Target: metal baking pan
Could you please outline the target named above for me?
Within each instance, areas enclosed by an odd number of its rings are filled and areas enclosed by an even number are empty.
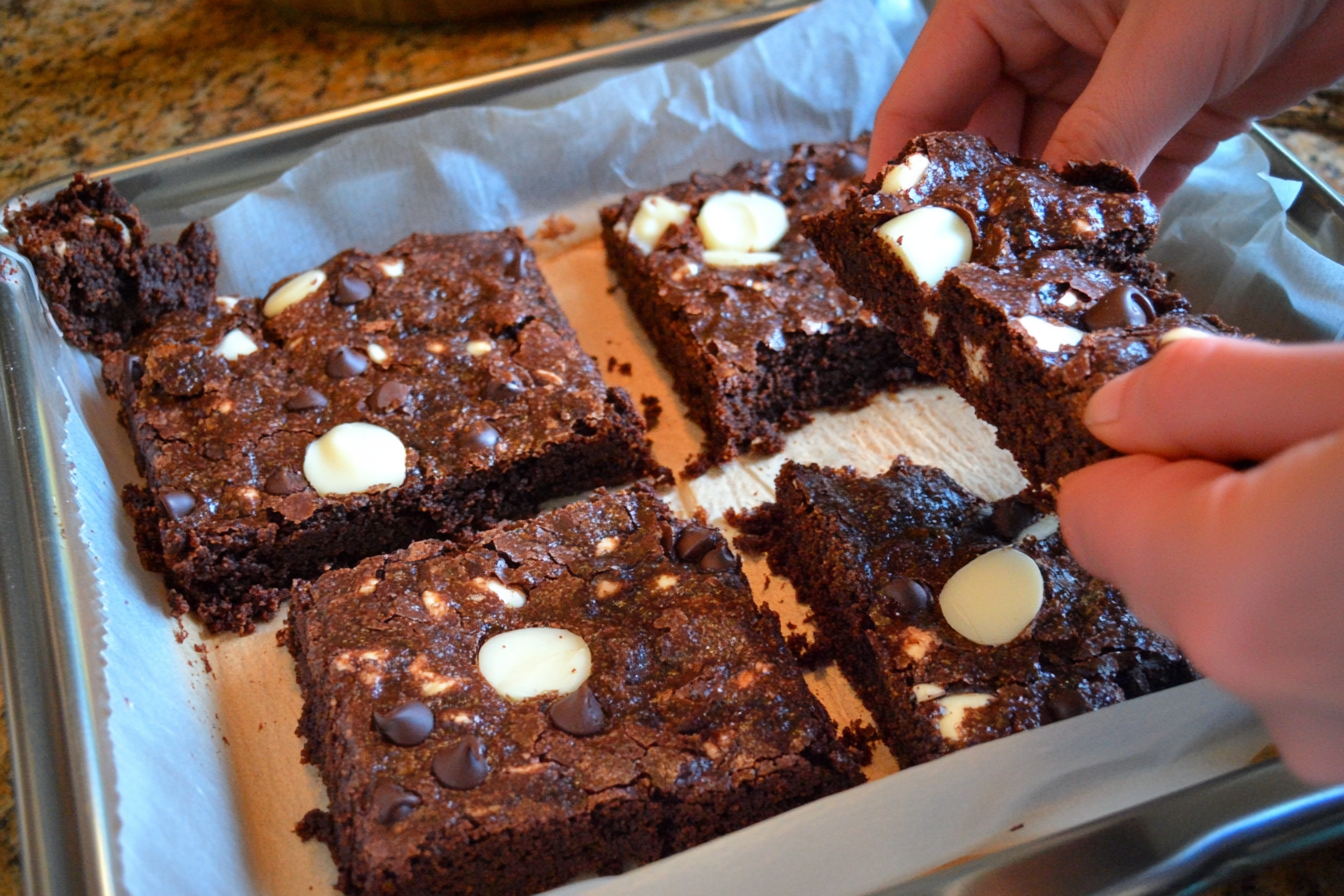
[[[0,565],[4,591],[0,603],[0,649],[15,767],[25,889],[32,894],[113,894],[121,891],[114,848],[115,808],[110,750],[97,709],[103,684],[95,658],[101,633],[80,594],[88,573],[72,545],[70,478],[57,462],[65,422],[38,401],[36,387],[58,362],[34,350],[34,334],[47,325],[27,262],[5,252],[0,280],[0,423],[11,436],[0,441]],[[1307,847],[1344,828],[1344,788],[1311,792],[1271,761],[1054,837],[972,861],[893,889],[892,893],[1043,892],[1042,876],[1057,878],[1055,892],[1163,893],[1180,891],[1225,871]],[[110,177],[157,232],[184,225],[188,206],[198,216],[223,207],[249,189],[268,183],[326,143],[355,130],[451,106],[527,100],[523,93],[569,78],[687,57],[710,58],[807,7],[803,4],[617,44],[401,95],[94,171],[94,177]],[[1277,174],[1305,184],[1289,215],[1294,231],[1325,255],[1344,262],[1344,203],[1270,137],[1257,133]],[[1053,874],[1062,861],[1076,863],[1083,854],[1095,857],[1103,870],[1070,876]],[[64,178],[25,191],[30,199],[45,200],[68,181]]]

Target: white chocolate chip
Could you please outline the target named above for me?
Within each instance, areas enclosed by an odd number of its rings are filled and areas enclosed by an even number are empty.
[[[971,231],[960,215],[949,209],[933,206],[919,208],[891,219],[878,228],[877,233],[911,274],[927,286],[934,287],[949,270],[970,260],[973,243]]]
[[[132,242],[132,235],[130,229],[124,221],[116,217],[111,218],[118,226],[120,233],[120,239],[123,245],[129,247]]]
[[[923,313],[923,322],[927,335],[931,338],[935,336],[940,322],[940,315],[926,309]]]
[[[405,478],[406,449],[400,439],[387,429],[365,422],[353,422],[338,425],[307,446],[303,466],[304,476],[320,496],[360,493],[373,488],[382,489],[401,486]]]
[[[228,332],[214,350],[215,354],[221,356],[227,361],[234,361],[241,357],[252,354],[258,350],[257,344],[243,331],[239,329],[233,329]]]
[[[600,539],[595,548],[595,555],[601,556],[613,551],[619,546],[619,538],[615,536],[608,536]]]
[[[660,590],[666,590],[674,586],[678,580],[676,576],[669,574],[661,574],[655,581],[656,587]]]
[[[67,243],[62,239],[56,239],[51,245],[52,251],[60,258],[64,259],[67,249]]]
[[[240,297],[230,296],[217,296],[215,300],[226,312],[232,312],[240,300]]]
[[[909,190],[918,184],[922,179],[929,166],[929,160],[927,156],[921,153],[912,153],[898,165],[892,167],[885,175],[881,187],[881,192],[889,194],[902,193]]]
[[[371,361],[381,366],[387,364],[390,359],[388,352],[379,343],[367,343],[366,352]]]
[[[580,636],[564,629],[540,627],[514,630],[494,636],[483,644],[478,655],[478,667],[483,677],[504,699],[517,701],[548,693],[568,694],[577,689],[588,677],[591,671],[591,652]]]
[[[1023,632],[1040,611],[1044,595],[1044,581],[1039,567],[1029,556],[1010,546],[982,554],[955,572],[945,585],[939,597],[939,605],[948,624],[961,635],[978,644],[992,646],[1006,644]]]
[[[917,703],[923,703],[943,696],[946,692],[944,688],[936,684],[928,683],[913,684],[912,691]]]
[[[520,608],[526,604],[527,598],[526,594],[520,590],[506,585],[498,580],[479,577],[471,581],[475,587],[487,590],[496,596],[506,606],[512,608]]]
[[[214,410],[218,413],[223,414],[229,414],[234,408],[233,401],[226,399],[219,401]]]
[[[379,579],[372,577],[367,579],[362,583],[357,591],[358,596],[367,596],[375,592],[379,584]]]
[[[969,376],[974,380],[984,383],[989,381],[988,363],[986,359],[986,346],[976,346],[968,340],[963,338],[962,349]]]
[[[650,253],[669,227],[682,225],[689,217],[691,209],[688,205],[675,202],[661,195],[650,195],[643,199],[631,223],[628,236],[629,242],[638,247],[646,256]]]
[[[433,354],[441,354],[446,350],[446,346],[442,342],[432,341],[426,344],[426,349]]]
[[[1021,544],[1028,538],[1033,538],[1040,542],[1058,532],[1060,525],[1058,516],[1054,514],[1047,514],[1021,531],[1015,540],[1014,544]]]
[[[702,255],[707,266],[720,269],[750,267],[778,263],[782,258],[778,253],[770,252],[744,252],[732,250],[706,250]]]
[[[696,220],[706,250],[715,250],[742,253],[767,253],[783,238],[789,227],[788,211],[778,199],[762,193],[749,193],[738,191],[724,191],[710,196],[703,204]],[[706,262],[712,264],[707,251]]]
[[[1076,345],[1087,335],[1081,330],[1070,326],[1059,324],[1034,316],[1028,315],[1016,319],[1042,352],[1058,352],[1062,347]]]
[[[1087,302],[1088,300],[1085,296],[1070,288],[1065,291],[1057,300],[1057,304],[1066,309],[1071,309]]]
[[[316,292],[326,280],[326,273],[318,268],[298,275],[280,286],[266,299],[262,311],[266,318],[273,318],[292,306],[306,299]]]
[[[564,380],[558,375],[551,371],[544,369],[536,369],[531,371],[533,377],[551,385],[560,386],[564,384]]]
[[[1189,339],[1214,338],[1212,334],[1202,330],[1184,326],[1177,327],[1162,334],[1159,338],[1157,344],[1159,348],[1172,343]]]
[[[967,693],[949,695],[936,699],[943,712],[939,720],[939,732],[943,739],[950,742],[958,742],[963,736],[961,729],[968,711],[986,706],[994,700],[994,694]]]
[[[597,597],[602,598],[610,597],[617,593],[620,589],[620,582],[617,581],[604,579],[597,582],[596,589],[595,588]]]
[[[392,278],[399,278],[404,274],[405,268],[405,262],[401,259],[397,259],[392,261],[383,261],[378,263],[378,266],[387,277]]]
[[[484,340],[471,340],[466,345],[466,351],[472,357],[480,357],[492,351],[493,345],[490,341]]]
[[[83,215],[78,219],[81,226],[86,227],[94,227],[96,223],[95,219],[88,215]]]

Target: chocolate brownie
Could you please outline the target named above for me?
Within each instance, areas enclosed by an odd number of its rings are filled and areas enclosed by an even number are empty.
[[[868,479],[852,472],[786,463],[776,481],[777,502],[737,520],[747,533],[739,547],[767,550],[770,569],[788,577],[815,615],[819,632],[872,713],[885,741],[902,765],[912,765],[972,745],[1194,679],[1195,673],[1171,643],[1138,625],[1114,588],[1082,571],[1063,545],[1054,516],[1044,517],[1017,497],[990,504],[968,493],[941,471],[899,458],[884,475]]]
[[[1060,477],[1080,467],[1116,454],[1085,429],[1080,418],[1089,398],[1104,382],[1149,360],[1169,331],[1233,332],[1215,318],[1192,314],[1185,299],[1168,288],[1168,277],[1142,256],[1157,234],[1158,212],[1129,171],[1115,164],[1071,165],[1056,173],[1040,162],[1003,155],[986,139],[958,133],[933,133],[915,138],[885,170],[883,178],[865,185],[842,209],[811,218],[804,226],[843,287],[861,298],[892,329],[923,372],[958,391],[997,431],[997,441],[1015,457],[1029,481],[1049,495]]]
[[[220,299],[203,312],[178,310],[104,360],[104,379],[121,406],[147,486],[129,486],[122,497],[136,524],[137,542],[145,568],[164,572],[177,610],[195,610],[211,629],[249,630],[254,620],[270,616],[295,577],[314,577],[330,564],[345,564],[425,538],[531,514],[545,500],[655,472],[641,417],[624,390],[607,387],[564,317],[519,232],[413,236],[378,255],[348,250],[315,269],[279,284],[265,301]]]
[[[583,873],[614,873],[708,840],[862,781],[858,768],[782,643],[775,614],[754,604],[738,561],[715,530],[677,520],[651,492],[638,488],[569,505],[480,535],[464,547],[430,541],[295,585],[287,637],[305,699],[299,730],[329,792],[329,813],[309,813],[300,830],[327,839],[339,868],[341,889],[350,894],[457,893],[525,894],[547,889]]]
[[[92,181],[77,173],[70,186],[56,194],[51,201],[18,208],[5,214],[5,222],[21,252],[31,261],[54,320],[71,345],[100,354],[116,348],[168,311],[182,309],[203,310],[215,296],[217,256],[213,234],[200,223],[188,225],[175,245],[147,243],[148,230],[134,207],[113,189],[110,180]]]
[[[800,144],[787,161],[746,161],[724,175],[699,174],[655,193],[635,193],[601,212],[608,264],[672,378],[691,418],[705,430],[704,454],[687,469],[690,475],[752,449],[773,453],[783,447],[782,433],[805,424],[814,409],[862,406],[878,391],[896,388],[914,378],[913,364],[871,312],[837,286],[833,275],[804,236],[799,223],[804,216],[838,208],[846,191],[859,183],[866,163],[867,141],[834,144]]]

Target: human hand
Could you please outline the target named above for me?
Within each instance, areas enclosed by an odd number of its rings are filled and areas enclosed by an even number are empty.
[[[1096,436],[1129,456],[1100,462],[1062,480],[1058,504],[1064,538],[1083,567],[1120,587],[1133,611],[1145,624],[1175,640],[1198,670],[1257,709],[1290,768],[1314,783],[1344,782],[1344,344],[1278,346],[1246,340],[1211,338],[1173,342],[1145,365],[1108,383],[1091,400],[1084,420]],[[1226,464],[1258,460],[1255,467],[1239,471]]]
[[[1160,205],[1220,141],[1248,129],[1250,120],[1276,112],[1344,76],[1344,0],[940,0],[876,116],[867,175],[874,177],[911,137],[930,130],[966,130],[990,138],[1005,152],[1041,158],[1057,167],[1067,161],[1114,160],[1142,174],[1143,185]]]

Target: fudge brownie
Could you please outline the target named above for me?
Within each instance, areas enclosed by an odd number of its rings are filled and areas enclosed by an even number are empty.
[[[737,520],[746,532],[738,547],[767,550],[770,569],[787,576],[814,613],[818,629],[874,717],[883,738],[903,766],[920,763],[962,748],[1194,679],[1196,674],[1171,643],[1138,625],[1114,588],[1084,573],[1064,547],[1054,516],[1043,516],[1017,497],[990,504],[965,491],[943,472],[899,458],[884,475],[868,479],[852,472],[786,463],[776,481],[777,502]]]
[[[860,782],[863,777],[781,641],[777,616],[755,605],[739,563],[716,530],[677,520],[651,492],[638,488],[561,507],[529,521],[507,523],[462,546],[426,541],[295,586],[287,636],[305,699],[299,729],[306,742],[305,759],[318,767],[330,795],[328,813],[309,812],[299,831],[328,841],[346,894],[533,893],[583,873],[617,873],[633,863],[651,861]]]
[[[435,535],[534,513],[540,502],[600,485],[624,483],[655,471],[641,417],[625,391],[607,387],[564,317],[518,231],[443,236],[413,235],[380,255],[351,250],[274,288],[266,301],[220,299],[204,311],[175,311],[104,359],[104,381],[120,403],[147,486],[129,486],[124,494],[145,568],[165,572],[175,610],[194,609],[212,630],[250,630],[253,620],[270,616],[295,577],[314,577],[331,563],[346,564]]]
[[[858,185],[866,163],[867,141],[833,144],[800,144],[788,160],[743,162],[724,175],[699,174],[655,193],[635,193],[601,212],[608,262],[628,301],[654,345],[690,415],[705,430],[704,454],[687,469],[690,475],[749,450],[775,452],[783,447],[782,433],[807,423],[811,409],[861,406],[878,391],[897,388],[914,377],[913,363],[869,310],[842,289],[800,229],[803,216],[839,208],[847,190]]]
[[[1168,331],[1233,332],[1216,319],[1192,314],[1186,300],[1168,287],[1167,276],[1142,256],[1157,234],[1158,212],[1129,171],[1115,164],[1071,165],[1057,172],[1040,162],[1007,156],[985,139],[961,133],[933,133],[913,139],[878,179],[854,193],[844,208],[811,218],[804,225],[843,287],[861,298],[892,329],[923,372],[958,391],[997,431],[997,438],[1047,500],[1060,476],[1116,453],[1090,434],[1080,420],[1088,399],[1104,382],[1149,360]]]
[[[213,234],[200,223],[188,225],[175,245],[147,243],[148,229],[133,206],[113,189],[110,180],[91,181],[77,173],[70,186],[56,194],[50,202],[22,206],[5,214],[5,223],[21,252],[31,261],[52,316],[69,343],[100,354],[116,348],[168,311],[183,309],[203,310],[215,296],[217,254]]]

